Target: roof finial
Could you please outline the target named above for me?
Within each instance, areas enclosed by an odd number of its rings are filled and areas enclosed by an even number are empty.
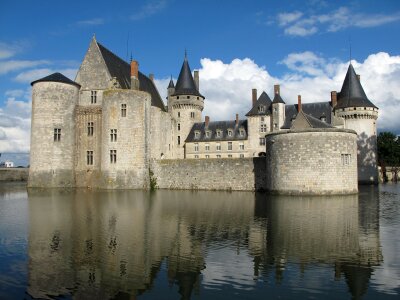
[[[187,49],[185,47],[185,60],[187,60]]]

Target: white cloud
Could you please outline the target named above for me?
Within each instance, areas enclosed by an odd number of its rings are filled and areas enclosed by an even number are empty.
[[[279,13],[277,16],[277,22],[279,26],[284,28],[284,32],[286,35],[299,36],[307,36],[312,35],[320,31],[335,32],[350,27],[366,28],[379,26],[390,23],[400,21],[400,12],[396,12],[392,14],[369,14],[353,12],[348,7],[341,7],[328,13],[320,14],[306,14],[298,11]]]
[[[22,72],[15,77],[15,81],[23,83],[28,83],[33,81],[44,77],[56,72],[59,72],[71,79],[74,80],[75,76],[77,72],[77,69],[73,68],[62,69],[60,70],[45,68],[42,68],[38,69],[34,69]]]
[[[140,8],[139,11],[131,15],[130,19],[135,21],[139,20],[144,19],[162,11],[167,5],[167,1],[165,0],[154,0],[150,1],[145,5]]]
[[[0,59],[6,59],[14,56],[25,48],[29,46],[27,42],[25,41],[17,41],[13,43],[8,43],[0,42]]]
[[[45,60],[30,61],[28,60],[10,60],[8,61],[0,61],[0,75],[6,74],[10,72],[22,70],[43,65],[49,65],[50,63],[49,61]]]

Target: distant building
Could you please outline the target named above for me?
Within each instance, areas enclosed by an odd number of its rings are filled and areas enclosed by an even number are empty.
[[[0,162],[0,167],[3,168],[12,168],[14,167],[14,163],[11,161],[7,161],[3,162]]]

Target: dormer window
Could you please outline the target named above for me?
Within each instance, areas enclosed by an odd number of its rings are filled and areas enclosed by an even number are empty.
[[[200,132],[199,131],[195,131],[195,137],[196,139],[200,138]]]
[[[244,135],[244,130],[242,127],[239,131],[239,134],[242,138]]]
[[[326,122],[326,116],[321,116],[320,119],[322,122]]]
[[[265,106],[264,105],[260,105],[258,108],[258,112],[263,113],[265,112]]]
[[[216,136],[217,138],[221,138],[222,136],[222,130],[217,130],[216,132]]]
[[[261,117],[261,123],[264,123],[265,121],[265,117]]]
[[[206,131],[205,134],[206,138],[210,138],[211,136],[211,131]]]
[[[233,135],[233,131],[230,129],[228,129],[227,133],[229,137],[232,137]]]

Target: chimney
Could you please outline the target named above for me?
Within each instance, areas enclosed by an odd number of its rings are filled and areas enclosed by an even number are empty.
[[[280,92],[280,85],[274,85],[274,94],[278,94],[279,96]]]
[[[360,81],[360,74],[355,75],[357,76],[358,81]]]
[[[236,114],[236,126],[240,125],[239,124],[239,116],[240,115]]]
[[[252,92],[252,106],[253,108],[257,100],[257,89],[254,89],[253,87]]]
[[[138,61],[134,60],[131,60],[131,89],[134,90],[139,90],[139,86],[138,69],[138,65],[139,67]]]
[[[298,95],[298,112],[302,111],[302,110],[301,95]]]
[[[337,92],[335,91],[331,91],[331,106],[334,108],[337,104]]]
[[[196,70],[194,72],[194,80],[197,90],[198,92],[199,90],[199,72],[200,71]]]
[[[153,81],[154,81],[154,75],[155,74],[151,73],[149,75],[150,80]]]
[[[205,127],[208,127],[210,119],[210,117],[209,116],[205,116]]]

